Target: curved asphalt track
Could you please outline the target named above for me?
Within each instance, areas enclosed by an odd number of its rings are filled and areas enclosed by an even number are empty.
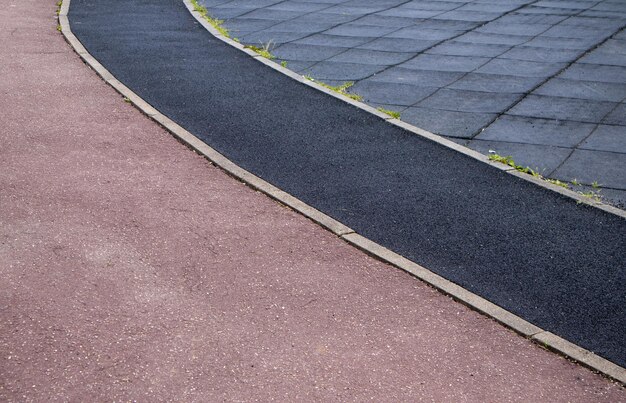
[[[160,110],[239,165],[342,222],[363,235],[403,255],[545,329],[562,336],[622,366],[626,366],[626,297],[625,248],[626,220],[573,201],[392,126],[367,113],[292,80],[214,38],[195,21],[180,0],[73,0],[69,18],[74,32],[93,55],[122,82]]]

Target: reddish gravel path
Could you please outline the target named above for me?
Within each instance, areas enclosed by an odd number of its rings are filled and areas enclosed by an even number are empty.
[[[19,401],[167,400],[192,401],[244,400],[507,401],[626,401],[624,389],[531,343],[392,268],[371,259],[300,216],[236,182],[181,145],[120,98],[77,58],[55,29],[54,0],[9,0],[0,10],[0,232],[0,400]]]

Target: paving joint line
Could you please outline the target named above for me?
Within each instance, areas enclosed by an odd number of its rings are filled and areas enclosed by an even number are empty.
[[[81,43],[73,34],[67,17],[71,0],[64,0],[61,7],[58,18],[62,33],[69,44],[90,67],[108,84],[125,97],[138,109],[169,132],[181,142],[194,151],[202,155],[230,176],[299,213],[326,229],[332,232],[342,240],[379,260],[404,271],[468,307],[498,322],[535,343],[546,345],[550,349],[626,386],[626,369],[541,328],[404,257],[357,233],[352,229],[242,168],[237,165],[166,116],[159,112],[113,76],[107,69],[88,53]],[[487,161],[485,156],[476,152],[468,153],[464,147],[426,131],[395,119],[383,119],[415,134],[433,141],[485,162],[492,166],[497,166]],[[194,18],[219,39],[243,51],[247,50],[240,44],[218,33],[194,10],[189,0],[184,0],[185,5]],[[267,59],[255,57],[255,59],[291,77],[312,87],[322,90],[326,89]],[[502,170],[532,182],[537,182],[542,187],[554,190],[571,198],[578,199],[574,193],[554,185],[543,183],[528,175],[509,169]],[[626,217],[626,212],[603,204],[583,201],[587,204],[607,211],[622,217]],[[374,108],[326,90],[328,94],[367,111]]]

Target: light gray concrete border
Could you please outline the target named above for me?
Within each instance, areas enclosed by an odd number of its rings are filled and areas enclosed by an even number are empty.
[[[162,114],[115,78],[108,70],[92,57],[72,33],[67,15],[71,0],[64,0],[59,13],[59,24],[67,41],[86,63],[105,81],[137,108],[167,130],[181,142],[200,154],[227,173],[250,187],[263,193],[301,214],[330,231],[349,244],[384,262],[403,270],[445,294],[473,309],[495,320],[523,336],[610,378],[626,385],[626,369],[621,367],[535,325],[390,250],[356,233],[348,227],[271,184],[238,166],[172,120]],[[400,127],[501,169],[483,155],[428,132],[392,118],[369,106],[337,94],[304,78],[261,56],[219,33],[195,11],[188,0],[184,0],[187,7],[194,17],[214,35],[225,42],[243,51],[265,64],[303,83],[372,113]],[[555,186],[556,190],[563,195],[566,190]],[[525,176],[514,170],[515,176]],[[541,186],[552,188],[540,183]]]

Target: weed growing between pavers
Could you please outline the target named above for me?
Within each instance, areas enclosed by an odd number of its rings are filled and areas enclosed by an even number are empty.
[[[531,175],[536,178],[543,180],[547,182],[564,188],[570,190],[575,190],[569,185],[576,186],[581,186],[577,179],[573,179],[570,183],[564,182],[557,179],[546,178],[544,177],[536,171],[528,167],[524,167],[520,165],[517,165],[511,156],[502,156],[498,154],[493,150],[489,150],[489,160],[498,162],[512,167],[519,172],[525,173]],[[585,197],[590,198],[596,201],[601,201],[599,186],[598,182],[594,181],[592,184],[593,189],[599,189],[595,191],[582,192],[578,191],[579,194]]]
[[[274,47],[273,45],[273,41],[270,40],[270,41],[265,44],[264,44],[260,47],[252,45],[245,45],[244,48],[250,49],[262,56],[270,60],[275,59],[275,57],[271,52],[272,48]]]
[[[401,114],[400,113],[400,112],[395,111],[386,109],[381,107],[380,106],[377,110],[386,114],[396,119],[400,119]]]
[[[195,0],[191,0],[191,4],[193,5],[195,11],[196,11],[212,26],[221,34],[226,37],[232,39],[229,32],[223,25],[224,21],[215,18],[209,15],[206,7],[202,6]]]
[[[346,82],[338,86],[332,86],[321,81],[315,79],[309,75],[305,75],[304,78],[311,81],[316,83],[328,89],[345,96],[351,99],[358,101],[362,101],[363,97],[357,94],[349,93],[346,90],[354,85],[353,81]]]

